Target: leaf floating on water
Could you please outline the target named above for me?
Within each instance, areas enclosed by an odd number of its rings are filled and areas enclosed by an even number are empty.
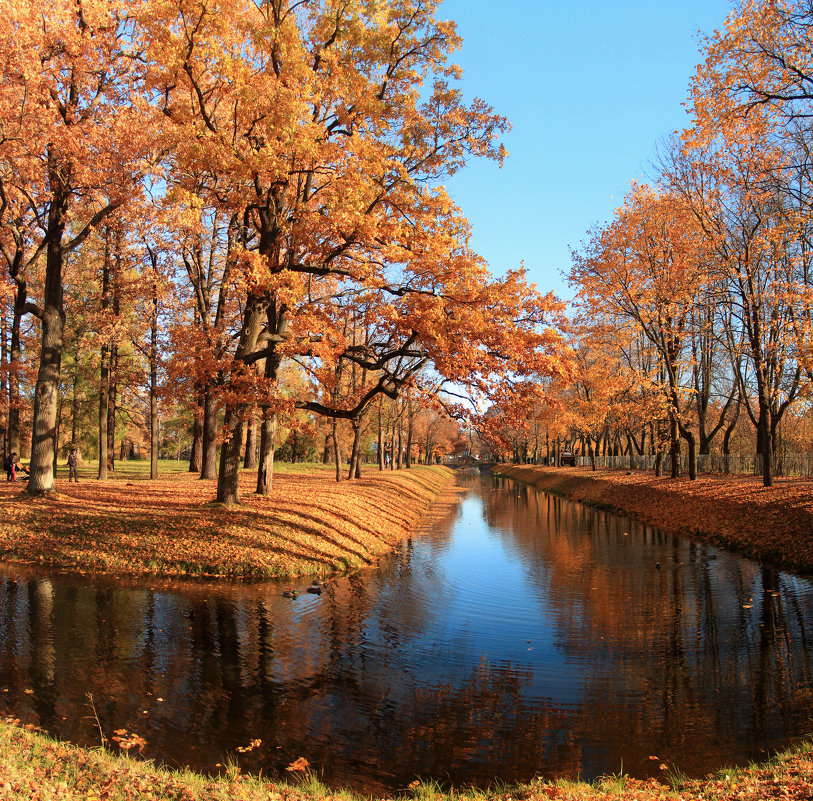
[[[112,740],[118,743],[121,749],[128,751],[136,747],[140,753],[143,748],[148,742],[138,734],[129,732],[127,729],[116,729]]]
[[[303,757],[299,757],[299,758],[290,764],[286,767],[286,771],[293,772],[306,772],[310,766],[308,760]]]
[[[259,747],[262,743],[262,739],[253,739],[248,746],[238,746],[236,749],[237,752],[242,753],[246,753],[251,751]]]

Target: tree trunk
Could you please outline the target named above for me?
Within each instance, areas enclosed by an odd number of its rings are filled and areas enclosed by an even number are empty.
[[[27,491],[34,494],[55,492],[53,463],[56,450],[57,403],[63,345],[65,318],[63,302],[63,259],[62,244],[67,210],[68,194],[56,189],[48,211],[46,255],[46,270],[42,314],[41,319],[42,327],[40,359],[35,390],[30,476]],[[54,185],[59,187],[59,179],[54,175]]]
[[[730,442],[738,420],[741,407],[739,397],[732,417],[724,433],[722,446],[724,462],[724,474],[730,474]]]
[[[257,446],[257,422],[253,416],[247,430],[244,464],[244,468],[249,469],[255,469],[257,466],[257,456],[256,452]]]
[[[262,420],[260,436],[260,452],[258,468],[256,494],[267,496],[271,494],[273,482],[274,451],[275,445],[277,422],[276,415],[265,413]]]
[[[217,501],[226,504],[240,504],[239,485],[239,473],[243,440],[245,431],[245,422],[239,415],[237,410],[227,406],[224,421],[224,428],[228,433],[228,437],[221,447],[220,466],[218,478]]]
[[[338,439],[337,430],[337,420],[334,416],[332,420],[332,438],[335,466],[335,471],[336,483],[341,482],[342,479],[341,474],[341,456]]]
[[[108,441],[107,452],[107,467],[109,472],[115,471],[115,421],[116,417],[118,389],[117,380],[118,346],[114,344],[110,350],[110,369],[109,400],[107,408],[108,417],[107,430],[107,437]]]
[[[158,477],[158,453],[159,439],[157,393],[158,375],[158,292],[156,279],[153,283],[152,314],[150,334],[150,479],[155,481]]]
[[[109,437],[108,439],[110,386],[109,352],[109,348],[105,343],[101,349],[100,385],[99,396],[99,441],[98,480],[106,480],[108,476],[108,457]]]
[[[411,453],[413,441],[414,429],[414,417],[412,405],[412,398],[410,395],[407,400],[407,433],[405,455],[405,464],[408,469],[412,466],[412,458]]]
[[[383,399],[379,396],[378,411],[378,424],[377,445],[378,467],[380,472],[384,472],[385,466],[384,441],[383,412]]]
[[[772,486],[773,482],[772,447],[770,432],[770,428],[769,411],[766,404],[760,398],[760,412],[758,422],[758,444],[757,451],[761,456],[762,461],[761,470],[763,485],[766,487]]]
[[[203,436],[202,441],[202,460],[201,479],[218,479],[217,464],[217,435],[218,431],[217,418],[217,409],[211,388],[207,387],[204,394]]]
[[[10,337],[8,374],[9,396],[8,429],[8,453],[21,453],[21,429],[20,408],[21,404],[19,375],[22,358],[21,337],[21,323],[24,312],[23,308],[27,300],[26,282],[18,282],[15,294],[15,299]]]
[[[202,390],[196,391],[196,399],[193,414],[193,435],[189,466],[189,472],[196,473],[201,473],[203,465],[203,436],[204,394]]]
[[[697,476],[697,445],[694,433],[688,428],[681,426],[680,431],[681,436],[686,440],[687,444],[688,455],[687,456],[689,477],[691,481],[696,480]]]
[[[0,416],[0,457],[5,457],[8,453],[7,447],[8,443],[8,418],[7,414],[9,403],[7,376],[5,370],[0,370]],[[8,346],[8,323],[5,304],[0,298],[0,366],[5,366],[7,362]]]
[[[348,480],[359,478],[361,472],[359,463],[360,459],[360,440],[362,427],[360,419],[351,420],[351,424],[353,432],[353,439],[348,476]]]
[[[678,420],[673,412],[670,417],[670,445],[671,467],[671,477],[676,479],[679,475],[680,469],[680,445],[678,431]]]
[[[75,367],[72,384],[72,394],[71,415],[72,419],[71,430],[71,447],[78,447],[78,440],[79,434],[78,423],[79,411],[78,388],[78,367]]]

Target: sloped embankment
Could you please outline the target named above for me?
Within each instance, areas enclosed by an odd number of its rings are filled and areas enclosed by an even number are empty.
[[[155,481],[59,483],[57,496],[31,499],[18,484],[0,483],[0,559],[97,572],[167,576],[190,575],[279,578],[325,574],[374,562],[408,534],[454,476],[446,467],[424,467],[382,472],[370,470],[363,479],[336,483],[331,472],[314,465],[311,471],[276,475],[271,497],[251,495],[253,475],[241,476],[244,503],[232,508],[211,503],[215,484],[184,473]]]

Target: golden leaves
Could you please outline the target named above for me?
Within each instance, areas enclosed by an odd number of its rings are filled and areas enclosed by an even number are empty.
[[[287,473],[281,465],[274,480],[274,495],[266,498],[251,495],[240,509],[211,507],[214,484],[185,474],[157,481],[128,484],[120,481],[60,485],[61,497],[34,502],[17,501],[18,486],[5,482],[0,483],[0,512],[7,524],[0,532],[0,553],[4,558],[90,570],[137,574],[247,576],[281,577],[332,571],[348,561],[359,564],[384,553],[405,534],[452,475],[447,469],[419,467],[395,473],[375,474],[361,482],[334,483],[332,471],[313,466],[311,474]],[[308,510],[303,510],[302,497],[308,497]],[[246,473],[244,480],[253,485],[254,477]]]

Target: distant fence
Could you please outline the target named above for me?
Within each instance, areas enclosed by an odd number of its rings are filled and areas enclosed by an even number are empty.
[[[699,473],[738,474],[746,474],[761,475],[762,467],[762,456],[754,454],[750,455],[730,454],[726,456],[713,454],[697,456],[697,468]],[[813,454],[782,454],[775,457],[774,474],[779,475],[813,478]],[[622,456],[595,456],[596,467],[608,467],[625,468],[631,470],[654,470],[656,458],[654,455],[633,455]],[[671,473],[672,460],[670,455],[664,454],[661,468],[663,473]],[[591,462],[588,456],[576,456],[576,465],[589,467]],[[683,455],[680,459],[680,474],[688,474],[688,459]]]

